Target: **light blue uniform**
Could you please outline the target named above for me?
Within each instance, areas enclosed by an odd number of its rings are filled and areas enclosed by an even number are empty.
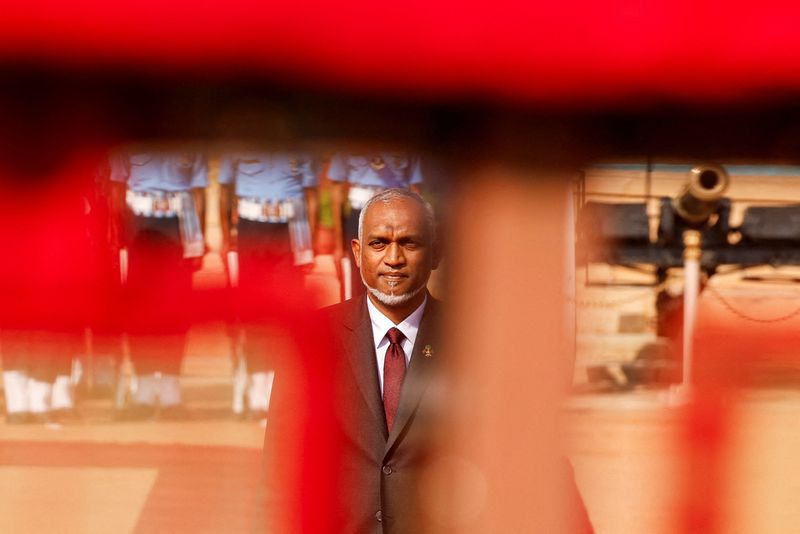
[[[270,201],[286,200],[303,196],[303,189],[316,186],[317,179],[311,168],[311,159],[304,155],[288,153],[245,153],[225,156],[221,159],[218,180],[220,184],[235,184],[235,192],[238,197]]]
[[[367,154],[353,155],[338,153],[332,157],[328,171],[328,176],[332,181],[349,183],[356,186],[385,189],[394,188],[408,188],[412,185],[421,184],[423,180],[419,157],[401,153],[380,152]]]
[[[223,185],[235,184],[235,195],[243,201],[250,200],[260,203],[281,203],[289,201],[293,208],[293,214],[288,221],[287,232],[288,246],[293,255],[295,264],[299,265],[313,262],[312,238],[309,227],[305,202],[304,189],[317,186],[317,176],[312,170],[312,160],[308,155],[289,152],[276,153],[264,152],[244,152],[221,157],[218,178],[219,183]],[[257,240],[263,240],[266,234],[276,232],[276,224],[280,220],[270,220],[260,217],[245,217],[240,207],[238,222],[240,249],[240,256],[247,257],[243,253],[248,235]],[[283,247],[276,244],[281,238],[271,237],[271,246],[274,252]],[[244,268],[247,260],[243,258],[240,268]],[[268,246],[264,243],[258,246]]]
[[[191,153],[122,152],[112,155],[110,180],[127,183],[128,189],[138,192],[184,192],[196,188],[203,188],[208,185],[207,174],[207,159],[200,153]]]
[[[205,248],[200,217],[190,190],[204,188],[208,185],[208,170],[207,159],[202,153],[189,151],[162,152],[158,151],[149,152],[130,149],[116,152],[110,156],[110,179],[115,182],[126,183],[128,191],[133,195],[154,196],[158,198],[171,197],[180,197],[180,208],[169,207],[166,211],[151,211],[151,206],[148,201],[146,208],[137,203],[136,199],[126,197],[126,201],[135,215],[150,218],[179,218],[180,239],[183,245],[185,258],[203,256]],[[133,225],[143,227],[143,220]]]

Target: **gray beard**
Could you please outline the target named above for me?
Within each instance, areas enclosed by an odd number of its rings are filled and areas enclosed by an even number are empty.
[[[421,291],[426,287],[424,285],[412,291],[398,295],[384,293],[375,288],[369,286],[364,279],[362,274],[362,281],[367,290],[380,302],[385,305],[390,307],[402,305],[408,302],[416,296]]]

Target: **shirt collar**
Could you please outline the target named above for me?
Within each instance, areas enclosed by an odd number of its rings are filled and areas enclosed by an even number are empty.
[[[427,293],[423,301],[411,314],[398,324],[396,325],[377,308],[372,302],[368,295],[366,296],[368,309],[371,321],[375,347],[377,348],[386,337],[386,334],[390,328],[395,327],[399,329],[407,339],[413,344],[420,326],[421,320],[427,301]]]

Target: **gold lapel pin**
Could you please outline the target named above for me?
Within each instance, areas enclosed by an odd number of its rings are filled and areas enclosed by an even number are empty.
[[[426,345],[423,350],[423,355],[428,358],[432,357],[434,353],[432,348],[431,345]]]

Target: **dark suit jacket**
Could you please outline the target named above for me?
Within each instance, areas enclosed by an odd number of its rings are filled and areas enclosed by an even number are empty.
[[[380,389],[371,322],[367,308],[366,296],[362,296],[322,310],[318,322],[326,326],[330,350],[310,364],[318,377],[294,382],[294,390],[314,391],[316,412],[300,426],[311,427],[315,437],[307,440],[284,441],[288,426],[281,424],[279,416],[292,412],[292,407],[303,403],[289,400],[280,391],[281,372],[277,373],[265,443],[268,465],[284,470],[294,461],[278,451],[281,447],[307,450],[300,462],[306,475],[300,485],[289,490],[298,492],[302,502],[293,504],[299,511],[294,520],[307,523],[301,530],[319,531],[319,526],[307,526],[315,514],[326,516],[325,530],[330,532],[376,534],[414,533],[423,531],[423,516],[419,509],[417,481],[428,460],[430,429],[439,411],[430,393],[426,395],[440,358],[435,337],[441,304],[429,295],[402,388],[401,398],[392,433],[387,431]],[[318,386],[307,386],[315,380],[329,383],[333,386],[320,397]],[[309,429],[295,426],[288,432],[309,434]],[[318,492],[320,484],[334,486],[329,493]],[[320,459],[321,448],[328,456]],[[323,500],[326,505],[313,510]]]

